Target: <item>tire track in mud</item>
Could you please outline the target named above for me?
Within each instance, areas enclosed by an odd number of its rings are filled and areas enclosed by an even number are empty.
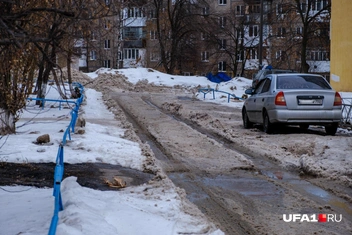
[[[111,96],[119,105],[122,110],[124,111],[126,116],[132,124],[137,130],[137,134],[143,142],[145,142],[149,144],[161,166],[166,173],[173,181],[175,185],[186,190],[187,194],[195,195],[211,195],[204,198],[204,200],[189,200],[197,205],[200,210],[207,215],[213,223],[217,225],[220,229],[228,234],[234,235],[239,234],[256,234],[255,230],[253,230],[251,225],[241,219],[241,216],[229,209],[221,202],[222,198],[221,198],[206,187],[194,180],[197,176],[197,174],[202,174],[202,170],[196,169],[189,166],[179,158],[175,158],[147,129],[145,123],[138,118],[126,103],[126,99],[130,97],[121,98],[123,97]],[[182,179],[176,179],[175,177],[180,174],[183,175]],[[199,196],[194,197],[199,198]]]
[[[316,223],[286,223],[282,221],[282,214],[301,213],[337,213],[334,209],[316,195],[309,195],[303,190],[299,190],[287,181],[278,182],[283,173],[288,180],[291,176],[278,167],[264,160],[255,160],[256,168],[251,167],[248,163],[238,167],[227,167],[210,160],[203,154],[205,146],[210,145],[214,154],[214,149],[219,149],[219,145],[232,153],[239,150],[231,142],[200,127],[187,120],[182,120],[159,108],[148,96],[144,97],[140,94],[131,93],[127,94],[120,93],[113,96],[134,126],[141,140],[149,144],[163,169],[176,185],[186,190],[189,199],[223,231],[228,234],[302,234],[308,231],[320,234],[346,234],[351,233],[351,223],[348,214],[342,226],[337,229],[333,224],[325,224],[321,226]],[[218,150],[222,157],[221,161],[232,160],[231,157]],[[199,142],[193,143],[198,138],[202,138],[202,141],[208,141],[206,145]],[[181,140],[191,142],[188,147]],[[208,166],[214,164],[213,168]]]

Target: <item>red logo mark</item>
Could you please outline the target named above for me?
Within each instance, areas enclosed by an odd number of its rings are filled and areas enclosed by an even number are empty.
[[[319,214],[318,219],[319,222],[327,222],[327,215],[325,214]]]

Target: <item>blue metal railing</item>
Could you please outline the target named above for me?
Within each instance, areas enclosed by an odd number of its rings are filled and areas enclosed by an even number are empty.
[[[203,99],[205,99],[206,94],[211,93],[212,93],[213,99],[215,99],[215,92],[217,92],[227,94],[228,102],[229,104],[231,97],[235,99],[242,100],[244,99],[242,97],[238,97],[234,94],[232,94],[228,92],[218,90],[211,88],[200,88],[199,87],[198,92],[205,94],[204,95]]]
[[[71,111],[71,120],[69,125],[64,133],[63,137],[62,142],[59,146],[57,155],[56,160],[56,164],[54,174],[53,196],[55,197],[54,204],[54,211],[49,230],[48,235],[55,235],[58,222],[59,218],[58,213],[63,210],[63,207],[61,193],[61,183],[63,179],[64,173],[64,146],[66,145],[67,137],[71,140],[71,132],[74,132],[75,124],[77,120],[78,116],[78,112],[81,104],[82,104],[84,97],[84,88],[80,83],[75,83],[75,86],[77,86],[80,92],[80,97],[76,101],[64,100],[47,99],[37,98],[29,98],[26,100],[38,100],[42,102],[42,107],[44,108],[46,102],[60,102],[59,108],[61,109],[61,103],[71,103],[75,104],[74,108]]]
[[[342,116],[342,125],[348,126],[352,126],[352,98],[350,97],[345,97],[347,98],[342,98]]]

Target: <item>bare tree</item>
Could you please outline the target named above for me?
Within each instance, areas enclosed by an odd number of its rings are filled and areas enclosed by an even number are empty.
[[[200,21],[199,17],[201,17],[200,8],[202,1],[198,1],[180,0],[176,1],[168,0],[153,0],[153,5],[156,15],[156,30],[159,43],[161,64],[167,73],[172,74],[176,69],[181,70],[183,61],[192,61],[186,57],[189,51],[195,50],[195,45],[192,41],[192,37],[199,31],[199,24],[196,23]],[[194,56],[194,54],[189,56]]]
[[[211,56],[217,61],[222,59],[228,61],[229,61],[226,71],[230,71],[235,75],[239,74],[239,75],[243,76],[247,59],[252,55],[251,51],[253,49],[255,56],[257,52],[258,40],[258,30],[254,33],[250,23],[254,24],[258,19],[251,17],[252,21],[249,22],[244,12],[240,14],[229,7],[226,12],[210,12],[209,16],[204,19],[206,22],[202,28],[204,34],[208,35],[208,41],[211,43],[206,46],[212,48],[213,48]]]
[[[121,18],[122,16],[121,11],[123,6],[128,4],[132,1],[114,1],[110,0],[108,1],[103,1],[105,4],[100,4],[94,1],[93,3],[85,8],[79,21],[79,37],[75,40],[80,40],[82,44],[80,53],[85,55],[85,62],[86,66],[85,71],[89,72],[93,69],[104,66],[104,61],[111,59],[111,65],[105,65],[114,68],[118,68],[118,52],[121,42]]]
[[[331,11],[331,0],[293,0],[279,0],[273,8],[272,16],[273,14],[277,17],[272,17],[273,25],[273,32],[271,40],[277,45],[276,54],[272,56],[280,63],[285,62],[285,65],[291,68],[295,66],[290,58],[296,58],[300,61],[300,65],[297,69],[303,72],[309,72],[310,67],[307,61],[309,59],[308,55],[310,50],[325,50],[329,51],[329,26]]]
[[[61,46],[61,42],[66,34],[65,28],[75,15],[74,9],[81,9],[77,2],[63,1],[31,1],[18,0],[14,1],[0,1],[0,65],[0,105],[1,121],[0,130],[1,134],[15,133],[15,124],[18,119],[18,115],[20,111],[25,105],[27,96],[32,92],[33,78],[37,69],[38,95],[41,98],[45,96],[45,87],[50,73],[56,65],[56,57],[58,50]],[[68,9],[67,3],[72,3]]]
[[[36,66],[38,50],[31,42],[35,40],[40,41],[46,40],[42,38],[32,38],[28,37],[30,14],[30,8],[36,7],[36,3],[27,3],[27,1],[19,1],[15,2],[9,1],[0,1],[0,88],[0,135],[15,133],[15,124],[17,121],[21,110],[26,104],[26,99],[31,92],[33,82],[34,72]]]

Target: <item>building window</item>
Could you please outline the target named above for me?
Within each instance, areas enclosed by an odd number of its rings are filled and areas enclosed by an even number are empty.
[[[218,71],[221,72],[225,72],[226,70],[226,61],[220,61],[218,64]]]
[[[219,17],[219,25],[222,29],[223,28],[226,26],[226,17]]]
[[[243,38],[243,34],[244,34],[242,29],[238,28],[235,28],[235,34],[238,40],[244,39]]]
[[[97,51],[90,51],[90,60],[96,60],[97,59],[96,52]]]
[[[157,32],[153,30],[151,30],[150,33],[150,39],[152,40],[156,40],[157,38]]]
[[[203,16],[208,16],[209,14],[209,7],[203,7]]]
[[[123,30],[122,35],[123,39],[130,40],[139,40],[145,37],[147,35],[144,35],[142,27],[124,27]]]
[[[153,10],[149,10],[148,17],[150,19],[155,19],[156,17],[156,13],[155,9],[151,9]]]
[[[111,48],[110,45],[110,40],[105,40],[104,43],[104,49],[110,49]]]
[[[312,10],[315,11],[319,11],[321,10],[330,4],[330,0],[314,0],[316,1],[312,1]]]
[[[258,35],[258,26],[256,25],[251,25],[253,26],[249,26],[249,37],[257,37]]]
[[[201,33],[201,40],[208,40],[209,38],[209,34],[205,33]]]
[[[289,6],[286,4],[277,4],[277,8],[276,11],[277,9],[277,14],[280,15],[286,14],[289,10]]]
[[[325,28],[318,28],[320,29],[316,29],[314,32],[314,35],[318,37],[328,37],[330,33],[329,34],[329,29]]]
[[[107,30],[111,28],[111,21],[109,20],[104,20],[104,28]]]
[[[249,8],[249,13],[255,13],[259,14],[260,12],[260,5],[258,4],[253,4],[255,5],[250,5]]]
[[[127,17],[129,18],[134,17],[134,8],[129,8],[131,9],[128,9]]]
[[[153,61],[159,61],[160,59],[160,54],[155,52],[151,52],[150,56],[150,60]]]
[[[206,62],[210,61],[209,60],[209,52],[205,51],[201,53],[201,61]]]
[[[301,37],[303,34],[303,27],[297,27],[296,30],[296,35],[297,37]]]
[[[330,55],[329,52],[323,51],[310,51],[308,55],[309,55],[310,59],[314,61],[325,61],[329,60]]]
[[[306,2],[303,2],[299,4],[299,8],[297,9],[297,13],[301,13],[299,12],[306,13],[307,11],[307,6]]]
[[[124,49],[124,59],[135,59],[139,58],[139,49],[127,48],[128,49]]]
[[[237,62],[242,62],[244,59],[244,51],[241,51],[237,53],[236,58]]]
[[[218,0],[218,4],[221,5],[226,5],[227,4],[227,0]]]
[[[244,16],[245,14],[246,7],[242,5],[238,5],[236,8],[236,16]]]
[[[91,41],[96,41],[96,36],[94,32],[92,30],[90,35]]]
[[[145,9],[139,8],[132,8],[128,9],[128,18],[132,18],[145,17],[144,10]]]
[[[103,67],[107,68],[111,68],[110,64],[110,60],[104,60],[104,64]]]
[[[221,50],[225,50],[226,48],[226,39],[220,39],[219,42],[219,49]]]
[[[281,50],[280,50],[276,52],[276,59],[281,61],[285,61],[286,59],[286,52]]]
[[[249,49],[248,53],[249,57],[249,59],[258,59],[257,50],[256,48],[253,48]]]
[[[283,27],[279,27],[278,30],[277,37],[285,37],[286,35],[286,29]]]
[[[82,52],[80,56],[80,59],[85,60],[87,55],[86,54],[86,50],[82,50]]]

